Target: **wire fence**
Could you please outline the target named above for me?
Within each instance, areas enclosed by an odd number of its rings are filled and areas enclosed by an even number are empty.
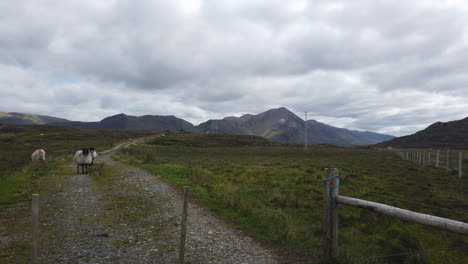
[[[288,247],[288,241],[294,241],[303,243],[302,253],[318,256],[322,254],[322,194],[317,194],[316,188],[257,188],[225,192],[216,191],[210,192],[191,192],[190,196],[196,199],[202,197],[220,200],[215,208],[206,210],[193,205],[189,206],[188,216],[189,224],[187,243],[195,243],[194,233],[199,231],[190,230],[191,218],[203,218],[223,210],[232,210],[237,212],[239,219],[254,219],[266,227],[270,223],[278,224],[276,229],[265,230],[269,232],[278,232],[277,241],[287,241],[282,245]],[[452,235],[446,235],[444,231],[432,231],[447,239],[442,240],[439,247],[424,249],[425,245],[415,242],[428,230],[419,227],[412,230],[401,226],[406,225],[390,217],[375,214],[362,210],[340,208],[340,240],[344,246],[340,248],[339,259],[353,263],[371,263],[387,258],[389,263],[397,263],[408,256],[421,255],[432,255],[450,251],[461,251],[468,246],[444,247],[449,241],[463,238]],[[138,245],[139,239],[129,239],[133,234],[125,229],[133,224],[132,219],[139,217],[138,222],[154,229],[180,229],[181,212],[159,212],[157,206],[149,208],[162,198],[158,195],[146,196],[146,200],[94,200],[102,214],[66,215],[71,210],[82,210],[87,204],[74,204],[69,201],[46,199],[41,200],[40,221],[44,224],[66,224],[70,230],[82,221],[95,223],[99,230],[87,230],[97,238],[118,237],[122,244]],[[0,208],[4,205],[8,205],[8,211],[0,211],[0,225],[16,223],[29,224],[32,220],[32,216],[14,217],[15,210],[22,213],[31,212],[31,200],[22,200],[17,205],[0,204]],[[365,197],[372,196],[420,207],[464,215],[468,215],[466,211],[456,210],[381,194],[373,192],[364,192],[350,187],[346,188]],[[48,242],[69,239],[70,233],[56,233],[54,237],[47,237]],[[122,211],[123,217],[108,217],[117,211]],[[412,242],[403,246],[391,246],[407,240]],[[259,202],[247,203],[252,194]],[[170,247],[177,247],[177,243],[172,240]],[[73,217],[77,219],[70,221],[62,218]],[[150,243],[148,236],[145,236],[145,243]],[[108,210],[110,214],[102,219]],[[150,208],[144,212],[137,211]],[[208,234],[198,235],[202,237]]]
[[[467,175],[468,171],[468,160],[466,157],[466,151],[459,150],[441,149],[387,149],[387,150],[396,154],[404,160],[410,161],[415,163],[421,166],[431,166],[443,169],[450,171],[454,170],[458,172],[458,177],[462,178],[464,174]]]

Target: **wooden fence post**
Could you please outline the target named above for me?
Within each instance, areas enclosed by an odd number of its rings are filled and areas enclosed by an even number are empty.
[[[33,194],[32,197],[32,262],[33,264],[37,264],[39,263],[38,258],[38,240],[39,231],[38,233],[39,225],[39,194]]]
[[[183,209],[181,223],[181,234],[179,252],[179,264],[184,264],[185,246],[186,239],[187,219],[188,199],[189,187],[185,185],[184,189],[183,200]]]
[[[462,175],[462,156],[463,156],[462,152],[459,152],[459,165],[458,167],[459,175],[458,175],[461,179]]]
[[[422,152],[422,164],[423,168],[426,164],[425,161],[426,157],[425,153],[426,155],[426,152]]]
[[[436,155],[436,166],[438,169],[439,165],[440,151],[441,150],[437,150]]]
[[[431,166],[431,151],[429,151],[428,154],[428,166]]]
[[[330,169],[326,168],[324,172],[324,215],[323,219],[324,235],[324,254],[325,260],[330,261],[334,261],[337,259],[338,243],[338,213],[336,201],[336,197],[338,196],[338,169]]]

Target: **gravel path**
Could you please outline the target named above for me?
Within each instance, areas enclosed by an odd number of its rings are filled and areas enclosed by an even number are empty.
[[[116,148],[98,157],[98,161],[92,169],[91,175],[80,175],[58,176],[41,184],[48,188],[41,197],[41,263],[177,263],[179,239],[180,234],[181,194],[155,176],[143,170],[117,163],[111,157]],[[238,230],[227,225],[213,216],[207,211],[193,204],[189,204],[186,251],[185,263],[280,263],[274,252],[263,247]],[[134,143],[127,142],[119,147]]]
[[[41,263],[102,263],[110,259],[118,253],[118,248],[116,248],[106,236],[109,228],[103,223],[102,218],[103,206],[99,195],[91,184],[91,179],[89,175],[74,175],[67,178],[60,186],[62,191],[43,197],[41,207],[44,212],[41,216],[41,222],[43,230],[42,237]]]
[[[278,263],[277,258],[273,252],[264,248],[247,236],[238,230],[228,226],[214,217],[206,210],[201,208],[196,205],[189,203],[188,215],[186,251],[185,261],[189,263]],[[139,196],[140,201],[158,204],[157,217],[165,227],[172,226],[168,232],[171,250],[159,253],[159,256],[166,260],[171,260],[175,262],[180,233],[180,227],[179,227],[182,203],[181,198],[181,194],[155,176],[142,169],[131,167],[125,167],[118,174],[118,178],[113,187],[131,186],[134,191],[133,196]],[[100,159],[109,165],[118,165],[107,154]]]

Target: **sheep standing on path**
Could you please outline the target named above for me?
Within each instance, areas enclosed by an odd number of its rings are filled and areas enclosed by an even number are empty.
[[[44,150],[42,149],[38,149],[34,151],[31,157],[31,159],[33,162],[40,161],[45,161],[46,159],[46,154]]]
[[[88,167],[92,162],[92,154],[88,148],[84,148],[80,150],[79,150],[75,153],[74,162],[77,166],[77,172],[79,175],[80,171],[80,167],[82,168],[81,171],[82,174],[88,174]]]
[[[94,147],[89,147],[90,152],[92,156],[92,161],[90,165],[91,166],[93,165],[94,161],[94,160],[97,156],[97,152],[96,152]]]

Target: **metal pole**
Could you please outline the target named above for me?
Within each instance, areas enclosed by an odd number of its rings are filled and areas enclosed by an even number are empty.
[[[305,126],[304,124],[305,128],[305,145],[304,147],[307,151],[307,112],[305,112]]]

